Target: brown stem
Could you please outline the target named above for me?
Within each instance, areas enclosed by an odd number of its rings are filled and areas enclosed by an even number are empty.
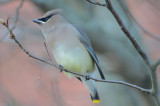
[[[12,31],[10,31],[8,25],[5,24],[7,23],[3,24],[6,28],[7,27],[8,30],[10,34],[10,38],[14,40],[18,45],[28,56],[32,58],[40,61],[53,66],[59,69],[72,74],[84,77],[86,77],[86,75],[84,74],[77,73],[66,69],[55,64],[53,64],[37,57],[32,55],[33,54],[31,54],[24,48],[23,47],[16,38]],[[119,81],[107,80],[103,80],[90,77],[89,78],[89,79],[94,80],[98,82],[100,82],[113,83],[120,84],[134,88],[147,94],[150,94],[151,93],[150,89],[145,89],[136,85],[131,84],[123,81]]]
[[[106,6],[108,9],[112,14],[115,18],[121,29],[127,37],[131,42],[137,51],[143,59],[146,64],[150,69],[151,74],[152,88],[151,90],[150,88],[151,93],[155,100],[158,106],[160,106],[159,92],[157,91],[159,90],[158,87],[158,82],[156,69],[160,63],[160,59],[158,59],[155,63],[151,64],[153,63],[150,63],[149,57],[146,54],[142,49],[138,43],[135,39],[131,34],[125,25],[116,11],[113,7],[110,1],[111,0],[105,0],[106,2],[106,4],[102,5],[99,6]],[[91,1],[92,0],[85,0],[88,1],[90,3],[95,4],[93,5],[97,5],[96,3]],[[149,33],[144,30],[143,30],[145,33],[149,34],[151,33]]]
[[[120,5],[123,9],[124,11],[133,22],[134,23],[138,26],[136,27],[139,27],[140,30],[147,35],[159,41],[160,41],[160,39],[159,35],[156,35],[151,33],[144,28],[135,18],[128,9],[127,6],[125,9],[125,4],[121,2],[123,1],[118,1]]]
[[[160,106],[160,102],[159,93],[158,82],[157,78],[157,74],[156,70],[153,70],[151,74],[152,78],[151,76],[152,80],[151,78],[152,82],[152,87],[151,91],[152,95],[155,100],[157,104],[157,106]]]
[[[23,6],[24,0],[21,0],[19,4],[16,8],[15,17],[13,21],[13,23],[10,27],[9,29],[12,30],[14,29],[18,21],[19,17],[19,12],[21,7]]]
[[[98,1],[96,2],[94,2],[90,0],[85,0],[88,2],[92,4],[102,6],[106,6],[106,4],[103,4]]]
[[[150,67],[151,70],[153,68],[150,66],[150,62],[149,59],[145,53],[140,47],[134,38],[130,33],[123,23],[118,15],[112,6],[112,3],[111,5],[110,0],[106,0],[107,6],[103,4],[98,3],[100,2],[91,3],[93,4],[102,6],[106,6],[111,12],[116,19],[118,23],[121,27],[122,30],[126,35],[130,41],[131,41],[133,45],[144,60],[146,64]],[[45,63],[53,66],[57,68],[66,72],[67,72],[84,77],[86,77],[86,75],[78,73],[65,69],[62,67],[60,67],[55,64],[50,63],[44,60],[34,56],[31,54],[24,48],[23,47],[16,38],[12,31],[15,27],[16,23],[18,20],[19,15],[19,11],[22,5],[24,0],[21,0],[20,4],[19,5],[16,9],[16,18],[14,22],[13,27],[10,27],[9,29],[8,21],[8,19],[6,23],[2,20],[0,20],[0,23],[5,26],[8,30],[10,34],[10,38],[14,40],[23,51],[30,57]],[[88,78],[94,80],[98,82],[104,82],[120,84],[134,88],[143,92],[147,94],[151,94],[151,92],[154,97],[158,105],[159,105],[159,99],[158,90],[157,75],[156,71],[153,71],[151,72],[152,76],[152,87],[151,91],[150,89],[145,89],[140,87],[136,85],[131,84],[126,82],[120,81],[104,80],[94,78],[90,77]],[[87,0],[88,2],[91,0]]]
[[[157,104],[159,105],[157,106],[160,106],[160,103],[158,89],[158,83],[157,74],[155,70],[152,69],[154,69],[151,65],[150,61],[148,57],[139,45],[135,39],[131,34],[127,28],[124,24],[120,17],[113,7],[110,1],[111,0],[105,0],[107,5],[106,7],[108,8],[115,18],[117,22],[121,28],[121,29],[125,34],[131,42],[137,51],[143,59],[150,69],[151,75],[152,87],[151,92],[152,90],[152,95],[153,95],[155,99]]]
[[[107,5],[106,7],[108,8],[115,18],[121,29],[125,34],[131,42],[137,51],[141,56],[147,65],[150,65],[150,62],[148,57],[139,45],[135,39],[128,30],[126,26],[124,24],[120,17],[113,7],[110,1],[111,0],[105,0]]]

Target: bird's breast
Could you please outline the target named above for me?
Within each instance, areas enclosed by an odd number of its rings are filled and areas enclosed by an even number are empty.
[[[89,72],[93,72],[94,66],[93,60],[92,59],[85,47],[80,43],[81,44],[77,44],[73,45],[75,44],[69,45],[71,44],[65,44],[61,42],[62,43],[56,43],[52,49],[52,52],[57,63],[61,65],[65,68],[72,71],[80,73],[84,73],[83,74],[87,72],[87,71]]]
[[[70,24],[59,24],[57,25],[52,27],[47,30],[46,31],[44,34],[48,45],[50,50],[51,50],[54,57],[57,63],[61,65],[65,68],[72,71],[81,73],[92,72],[94,68],[94,64],[92,59],[90,55],[87,50],[80,41],[78,37],[79,34],[77,30]]]

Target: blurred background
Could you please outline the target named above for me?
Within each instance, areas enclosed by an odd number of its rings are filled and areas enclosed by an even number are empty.
[[[155,106],[152,96],[144,94],[132,88],[121,85],[105,83],[97,83],[98,91],[100,95],[101,101],[99,104],[92,104],[89,93],[82,83],[75,78],[69,79],[62,73],[60,73],[58,69],[28,57],[17,45],[14,41],[9,39],[7,31],[4,26],[0,25],[0,106]],[[41,17],[46,11],[58,8],[64,9],[62,15],[71,23],[79,27],[85,31],[91,40],[93,47],[97,54],[100,64],[105,75],[108,80],[112,80],[125,81],[146,88],[150,88],[151,86],[149,69],[144,63],[144,62],[132,45],[120,29],[112,14],[104,7],[96,6],[87,2],[86,0],[25,0],[21,9],[20,10],[19,19],[15,29],[13,32],[21,43],[30,53],[46,60],[50,61],[43,43],[45,41],[43,37],[39,26],[32,22],[33,19]],[[123,20],[129,30],[153,62],[160,57],[160,23],[159,19],[160,15],[159,11],[160,9],[160,1],[156,0],[111,0],[114,7]],[[20,4],[20,0],[0,0],[0,18],[5,20],[10,16],[14,16],[16,7]],[[98,0],[102,3],[106,3],[102,0]],[[9,22],[12,23],[12,18]],[[99,78],[98,74],[96,78]],[[158,68],[159,72],[160,68]]]

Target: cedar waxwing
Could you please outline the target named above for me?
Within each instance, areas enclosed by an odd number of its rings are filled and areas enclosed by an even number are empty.
[[[105,78],[102,72],[97,58],[95,52],[94,52],[89,39],[85,33],[81,30],[79,28],[75,27],[67,21],[61,16],[60,15],[61,11],[60,9],[56,9],[48,12],[38,19],[34,19],[33,21],[41,26],[42,32],[45,38],[48,48],[52,53],[57,63],[63,67],[64,68],[78,73],[85,74],[89,73],[94,77],[96,73],[95,72],[95,67],[96,65],[98,69],[101,77],[102,79],[106,79]],[[83,82],[90,92],[91,98],[94,103],[99,103],[99,96],[97,90],[96,85],[94,80],[86,80],[86,78],[78,76],[74,76],[77,78],[82,82]]]

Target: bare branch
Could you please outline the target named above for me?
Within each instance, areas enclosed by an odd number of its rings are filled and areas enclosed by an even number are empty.
[[[110,1],[111,0],[104,0],[106,1],[106,5],[105,5],[115,18],[121,29],[127,37],[131,42],[137,51],[143,59],[146,64],[150,69],[151,74],[152,86],[151,93],[157,104],[159,106],[160,104],[159,94],[158,89],[158,82],[156,70],[157,66],[160,64],[159,59],[153,66],[150,62],[149,58],[146,54],[142,49],[138,43],[135,39],[131,34],[125,25],[120,17],[116,11],[113,7]],[[144,30],[143,27],[140,26],[140,23],[139,25],[143,31],[151,36],[155,37],[155,36]],[[95,3],[90,1],[91,0],[85,0],[87,1],[95,5],[96,5]]]
[[[16,8],[15,14],[12,25],[11,25],[9,29],[12,30],[14,29],[16,25],[19,18],[19,13],[20,9],[22,6],[24,2],[24,0],[21,0],[19,4]],[[4,34],[0,39],[1,42],[6,36],[6,34]],[[10,2],[10,1],[11,0],[7,1]],[[14,0],[12,0],[12,1],[13,1]],[[9,21],[9,20],[8,19],[8,21]]]
[[[48,55],[51,60],[51,57],[49,53],[49,51],[47,47],[46,42],[44,42],[44,45],[46,49]]]
[[[90,0],[85,0],[88,2],[92,4],[102,6],[106,6],[106,4],[103,4],[98,1],[94,2]]]
[[[7,18],[7,22],[5,22],[2,20],[0,20],[0,23],[5,26],[8,30],[10,34],[10,38],[14,40],[23,51],[30,57],[45,63],[53,66],[59,69],[72,74],[84,77],[88,77],[87,75],[74,72],[66,69],[55,64],[53,64],[37,57],[31,54],[24,48],[23,47],[16,38],[12,31],[15,27],[19,17],[19,11],[22,5],[24,0],[21,0],[20,4],[19,5],[16,9],[16,18],[14,20],[13,24],[9,28],[8,20]],[[102,6],[106,6],[111,12],[116,19],[122,30],[126,35],[141,56],[147,65],[152,69],[150,66],[150,61],[146,54],[145,53],[140,47],[137,42],[127,29],[117,13],[114,9],[111,3],[110,4],[110,0],[105,0],[107,4],[107,6],[98,2],[93,2],[90,0],[85,0],[93,4]],[[156,74],[156,71],[152,71],[154,72],[151,72],[152,76],[152,89],[146,89],[126,82],[120,81],[104,80],[93,78],[89,76],[88,80],[89,79],[94,80],[98,82],[114,83],[119,84],[120,84],[134,88],[147,94],[152,94],[154,96],[157,103],[158,104],[159,104],[158,97],[159,97],[158,92],[158,86]]]
[[[105,0],[107,5],[108,6],[106,6],[113,15],[115,18],[117,22],[121,28],[121,29],[125,34],[131,42],[137,51],[141,56],[150,69],[151,75],[152,87],[151,92],[152,90],[152,95],[155,99],[158,106],[160,105],[159,95],[158,88],[158,83],[157,74],[155,70],[153,70],[153,67],[152,67],[149,59],[145,52],[144,52],[135,39],[131,34],[123,22],[118,14],[113,7],[110,1],[111,0]]]
[[[147,35],[159,41],[160,41],[160,39],[159,35],[156,35],[149,32],[138,22],[128,9],[124,7],[124,3],[123,5],[122,1],[119,1],[119,3],[125,12],[128,16],[128,18],[129,16],[131,20],[138,26],[141,31],[142,31]]]
[[[19,4],[16,8],[15,17],[12,24],[9,29],[11,31],[14,29],[16,25],[19,18],[19,13],[20,9],[22,6],[24,2],[24,0],[21,0]]]
[[[110,1],[111,0],[105,0],[107,5],[107,7],[113,15],[115,18],[121,29],[125,34],[131,42],[137,51],[141,56],[147,65],[150,65],[150,61],[147,55],[146,54],[139,45],[135,39],[128,30],[124,23],[122,21],[120,17],[113,7]]]
[[[160,39],[159,35],[156,35],[149,32],[145,29],[144,28],[133,16],[130,16],[131,18],[135,23],[144,33],[153,38],[159,41],[160,41]]]
[[[154,62],[152,66],[155,71],[156,69],[160,64],[160,58],[158,59],[156,59],[158,60]]]
[[[160,57],[156,62],[156,66],[157,68],[160,64]]]
[[[30,54],[27,50],[22,47],[22,45],[21,45],[13,34],[14,33],[10,33],[12,34],[12,39],[15,40],[15,41],[19,46],[28,56],[40,61],[53,66],[59,69],[72,74],[84,77],[86,77],[86,75],[74,72],[66,69],[62,67],[58,66],[55,64],[50,63],[42,59],[36,57]],[[152,93],[150,91],[150,89],[145,89],[140,87],[136,85],[131,84],[126,82],[120,81],[106,80],[102,80],[90,77],[88,78],[96,81],[99,82],[104,82],[113,83],[125,85],[136,89],[141,91],[147,94],[148,94]]]
[[[45,63],[49,65],[51,65],[59,69],[69,73],[83,77],[87,77],[87,75],[74,72],[66,69],[57,65],[46,61],[35,56],[34,56],[31,54],[24,48],[23,47],[16,38],[12,31],[10,30],[9,29],[9,25],[6,25],[8,24],[3,22],[5,21],[1,21],[1,24],[5,26],[8,30],[10,34],[10,38],[14,40],[18,45],[28,56],[32,58],[40,61]],[[94,80],[98,82],[100,82],[113,83],[120,84],[134,88],[147,94],[150,94],[151,93],[150,89],[145,89],[136,85],[131,84],[123,81],[119,81],[107,80],[103,80],[90,77],[88,79]]]
[[[156,102],[157,106],[160,106],[160,101],[159,97],[160,99],[159,92],[158,83],[157,74],[156,70],[151,70],[151,76],[152,86],[151,93],[153,97]]]

